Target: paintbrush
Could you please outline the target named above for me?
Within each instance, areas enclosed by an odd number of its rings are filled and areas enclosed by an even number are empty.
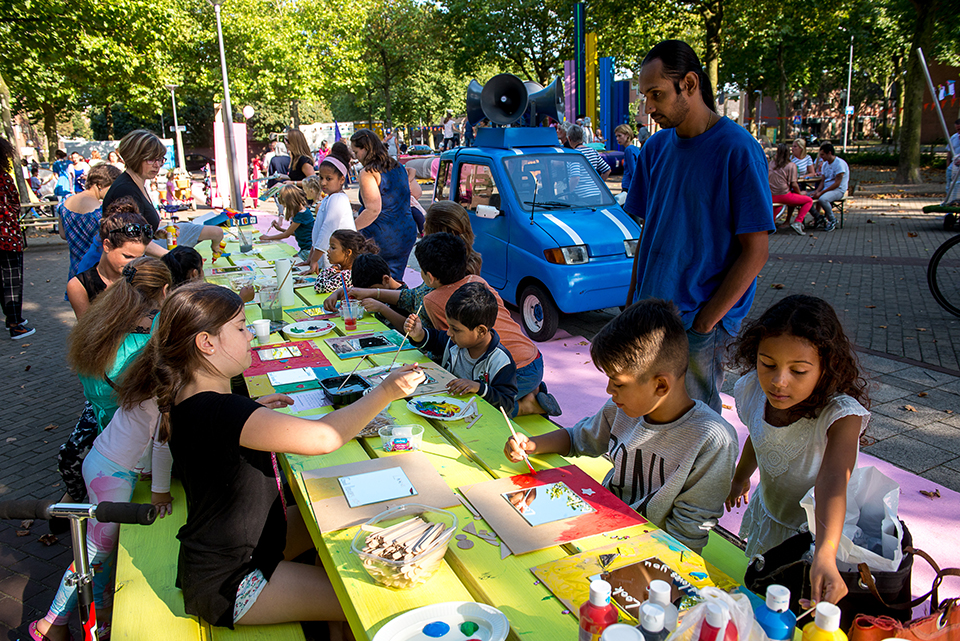
[[[387,370],[388,372],[392,370],[392,368],[402,349],[409,335],[409,332],[406,332],[400,344],[390,365]],[[418,317],[422,308],[423,304],[422,301],[415,314]]]
[[[358,359],[358,363],[348,376],[344,379],[336,391],[339,392],[347,382],[359,368],[359,367],[364,361],[366,357],[362,357]]]
[[[501,412],[513,437],[519,446],[519,441],[518,436],[513,427],[512,424],[503,407],[500,407]],[[526,464],[530,470],[532,474],[535,474],[536,472],[530,462],[526,452],[521,448],[521,452],[523,453],[523,458]]]

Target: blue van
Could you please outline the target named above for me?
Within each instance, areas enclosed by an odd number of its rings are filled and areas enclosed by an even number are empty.
[[[555,335],[561,313],[574,313],[622,306],[626,301],[634,256],[641,230],[637,222],[624,212],[596,171],[580,152],[561,147],[555,129],[547,127],[480,128],[475,147],[461,147],[442,153],[435,186],[434,200],[453,200],[468,210],[475,237],[474,247],[482,256],[482,277],[508,302],[519,306],[523,327],[534,341],[547,341]]]

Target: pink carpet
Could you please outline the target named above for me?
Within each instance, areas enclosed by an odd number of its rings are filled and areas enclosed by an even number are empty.
[[[873,466],[900,484],[901,490],[899,515],[908,525],[914,538],[914,546],[931,554],[943,568],[960,566],[960,494],[862,452],[858,460],[858,467]],[[563,414],[554,421],[565,427],[572,426],[581,419],[596,413],[608,397],[605,392],[606,376],[594,367],[589,357],[589,343],[581,337],[573,337],[561,331],[551,341],[537,344],[544,357],[545,368],[544,381],[562,406]],[[917,596],[929,590],[935,573],[924,560],[916,556],[913,575],[913,594]],[[723,394],[723,417],[733,425],[738,433],[741,444],[745,441],[748,432],[737,416],[732,397]],[[719,524],[735,534],[739,531],[743,507],[723,516]],[[940,591],[940,599],[960,594],[960,578],[946,579]],[[919,490],[931,491],[939,489],[941,499],[928,499]],[[759,477],[755,475],[753,481],[755,488]]]

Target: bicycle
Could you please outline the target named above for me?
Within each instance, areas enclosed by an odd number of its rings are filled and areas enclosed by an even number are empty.
[[[928,265],[927,274],[928,285],[934,298],[939,305],[952,314],[960,317],[960,246],[960,233],[944,242],[934,253]]]
[[[61,503],[51,500],[0,500],[0,520],[16,520],[31,519],[48,520],[56,517],[69,519],[74,560],[73,571],[68,579],[69,585],[78,585],[78,606],[83,632],[83,641],[98,641],[98,631],[92,583],[94,574],[89,565],[86,542],[86,519],[94,518],[103,523],[113,523],[151,525],[157,518],[156,506],[149,504],[102,502],[97,504]]]

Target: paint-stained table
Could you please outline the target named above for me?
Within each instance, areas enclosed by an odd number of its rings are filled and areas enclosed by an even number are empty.
[[[312,505],[314,499],[302,473],[308,470],[395,455],[383,452],[379,438],[356,438],[330,455],[307,457],[287,454],[280,459],[320,556],[345,611],[350,626],[357,639],[372,639],[376,632],[394,617],[424,605],[452,601],[477,601],[494,606],[505,614],[511,625],[510,639],[555,641],[560,638],[576,638],[578,626],[576,617],[529,569],[574,554],[607,546],[628,537],[656,531],[653,525],[645,524],[517,556],[511,555],[501,560],[501,548],[472,537],[473,547],[461,550],[452,540],[440,569],[426,584],[407,590],[396,590],[376,585],[350,547],[358,527],[335,531],[320,531]],[[451,489],[528,472],[525,464],[507,461],[502,451],[509,434],[500,412],[478,397],[481,417],[469,428],[466,421],[434,422],[409,411],[404,400],[393,402],[388,410],[398,424],[418,424],[424,427],[421,450]],[[696,586],[715,584],[728,589],[736,584],[727,576],[688,550],[681,557],[690,561],[677,569]],[[554,454],[530,457],[536,470],[574,463],[599,481],[610,467],[604,459],[568,459]],[[542,417],[521,417],[515,421],[516,429],[532,436],[552,430],[557,427]],[[321,339],[312,340],[339,373],[350,372],[356,364],[356,359],[340,360]],[[452,507],[461,527],[471,523],[478,529],[492,530],[482,519],[475,518],[465,506]],[[325,295],[318,295],[310,288],[295,290],[303,305],[320,305]],[[376,319],[366,317],[358,322],[357,332],[385,329]],[[426,357],[416,350],[402,351],[398,362],[426,362]],[[661,552],[686,548],[663,533],[656,532],[656,541],[667,541]],[[370,367],[389,364],[394,354],[365,356]],[[269,383],[256,376],[247,378],[249,387],[269,392]],[[332,408],[326,407],[303,411],[302,416],[326,414]],[[247,305],[248,320],[260,317],[257,305]],[[339,318],[334,331],[341,336],[347,334]],[[271,335],[271,342],[285,342],[286,337]]]

